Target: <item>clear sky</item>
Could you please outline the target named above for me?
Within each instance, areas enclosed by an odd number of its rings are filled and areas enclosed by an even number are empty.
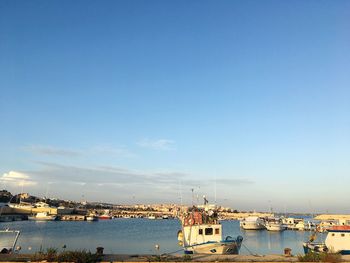
[[[217,203],[241,210],[269,210],[271,206],[276,211],[349,212],[350,151],[350,1],[179,1],[76,1],[34,1],[1,0],[0,8],[0,188],[71,199],[123,203],[181,202],[191,203],[191,187],[196,199],[204,194],[213,202],[216,194]]]

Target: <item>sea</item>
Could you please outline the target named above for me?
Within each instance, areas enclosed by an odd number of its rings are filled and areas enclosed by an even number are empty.
[[[19,221],[4,223],[0,223],[0,229],[20,230],[21,232],[17,245],[22,247],[20,253],[33,253],[50,248],[55,248],[60,251],[67,250],[88,250],[95,253],[97,247],[104,247],[104,254],[130,254],[134,255],[147,254],[159,254],[168,253],[181,254],[182,251],[178,244],[177,237],[177,233],[181,226],[180,221],[176,219],[151,220],[144,218],[127,219],[119,218],[118,219],[102,220],[96,222],[76,221],[49,221],[45,222],[31,221]],[[255,254],[261,255],[274,254],[283,254],[284,248],[290,248],[294,255],[303,254],[302,243],[308,240],[311,234],[310,232],[286,230],[282,232],[272,232],[265,230],[245,230],[241,229],[237,220],[222,220],[224,238],[227,236],[235,237],[239,235],[243,236],[243,244],[239,253],[244,255]],[[318,240],[324,240],[326,234],[319,234]],[[157,244],[160,249],[155,249]]]

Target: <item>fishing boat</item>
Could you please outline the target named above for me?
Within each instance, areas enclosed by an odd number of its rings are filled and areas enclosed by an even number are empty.
[[[185,254],[238,254],[244,237],[239,236],[235,238],[228,236],[224,239],[222,233],[222,226],[218,220],[216,211],[194,207],[192,209],[181,216],[182,229],[178,231],[178,237],[179,245],[183,247]]]
[[[104,210],[103,214],[102,214],[97,217],[101,220],[107,220],[112,219],[112,215],[111,217],[110,212],[109,210]]]
[[[260,230],[265,229],[265,225],[264,220],[256,216],[249,216],[240,221],[240,227],[241,227],[245,230]]]
[[[42,221],[53,221],[58,219],[56,215],[51,215],[46,212],[40,212],[38,213],[33,216],[29,216],[28,218],[29,220]]]
[[[265,226],[268,231],[284,231],[286,228],[283,224],[281,219],[279,218],[267,218],[265,221]]]
[[[317,227],[316,230],[321,233],[326,232],[329,228],[339,225],[339,222],[336,220],[323,220],[325,221],[321,221]]]
[[[20,233],[20,231],[18,230],[12,230],[6,229],[4,230],[0,230],[0,241],[1,239],[0,246],[0,254],[10,254],[18,252],[20,249],[20,247],[16,248],[17,241],[19,237]]]
[[[86,221],[90,221],[90,222],[94,221],[98,221],[99,219],[99,217],[93,214],[90,214],[86,216]]]
[[[311,251],[314,252],[327,252],[329,251],[342,254],[343,255],[350,255],[350,226],[334,226],[328,229],[327,228],[328,233],[324,243],[319,242],[313,242],[316,237],[314,236],[311,237],[309,242],[303,243],[304,253],[306,254]]]

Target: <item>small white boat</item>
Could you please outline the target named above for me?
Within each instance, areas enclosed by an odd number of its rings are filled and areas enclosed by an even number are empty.
[[[156,218],[154,215],[150,215],[146,218],[153,220],[157,219]]]
[[[0,230],[0,238],[1,242],[0,249],[0,254],[12,254],[18,252],[20,249],[20,247],[16,248],[17,241],[19,237],[20,233],[20,231],[18,230],[12,230],[6,229],[4,230]]]
[[[291,217],[287,218],[282,218],[282,223],[288,228],[286,229],[295,230],[304,230],[304,219],[300,218],[296,218]]]
[[[37,213],[37,214],[33,216],[29,216],[28,218],[29,220],[44,221],[52,221],[57,220],[57,216],[55,215],[51,215],[46,212],[41,212]]]
[[[268,231],[284,231],[286,228],[283,224],[281,219],[279,218],[267,218],[265,221],[265,226]]]
[[[328,229],[327,228],[328,233],[324,243],[318,242],[311,242],[313,241],[303,243],[303,246],[305,254],[306,254],[311,251],[314,252],[325,252],[330,251],[344,255],[349,255],[350,253],[350,226],[334,226]]]
[[[89,215],[87,216],[86,217],[86,221],[92,222],[93,221],[98,221],[99,219],[99,217],[95,215]]]
[[[265,229],[265,227],[264,220],[256,216],[249,216],[251,217],[247,217],[240,221],[240,226],[245,230],[260,230]]]
[[[185,255],[186,254],[238,254],[243,240],[244,239],[240,236],[234,239],[229,236],[223,239],[222,232],[222,226],[217,219],[217,213],[210,210],[206,210],[196,209],[183,215],[181,220],[182,224],[182,229],[178,233],[178,237],[179,245],[183,247]]]

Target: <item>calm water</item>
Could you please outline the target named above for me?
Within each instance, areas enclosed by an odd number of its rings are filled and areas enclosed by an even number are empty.
[[[43,248],[52,247],[61,248],[65,244],[69,250],[78,249],[86,249],[94,252],[97,246],[101,246],[105,248],[105,253],[146,254],[153,254],[157,253],[154,248],[155,244],[160,244],[160,253],[169,253],[181,249],[177,244],[177,232],[180,228],[180,222],[176,220],[120,219],[109,220],[96,222],[63,222],[58,221],[48,222],[22,221],[7,223],[0,223],[0,229],[8,228],[21,230],[21,235],[17,243],[22,247],[21,253],[33,253],[39,250],[42,245]],[[302,253],[302,242],[309,238],[311,232],[293,231],[288,231],[274,233],[265,230],[259,231],[246,231],[239,228],[239,221],[222,221],[224,237],[228,235],[234,237],[240,234],[244,239],[240,254],[250,254],[246,247],[254,253],[261,254],[282,254],[284,248],[288,247],[292,249],[292,254],[297,254]],[[320,233],[319,239],[325,239]]]

